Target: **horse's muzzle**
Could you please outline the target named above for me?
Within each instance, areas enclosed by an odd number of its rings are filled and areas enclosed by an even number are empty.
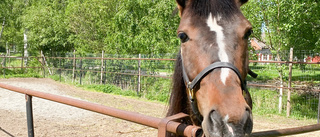
[[[212,110],[209,114],[204,120],[202,124],[202,126],[204,131],[205,137],[244,137],[245,135],[249,135],[252,131],[253,124],[252,120],[252,116],[251,109],[247,108],[246,108],[242,116],[237,120],[235,120],[227,115],[223,117],[222,117],[218,111],[214,110]]]

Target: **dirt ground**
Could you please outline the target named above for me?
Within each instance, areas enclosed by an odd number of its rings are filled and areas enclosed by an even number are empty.
[[[104,115],[89,111],[37,98],[33,98],[33,108],[34,118],[35,136],[53,137],[57,136],[74,137],[111,137],[115,136],[126,137],[153,137],[157,136],[157,130],[152,128],[147,127]],[[14,78],[10,79],[0,79],[0,82],[18,87],[70,97],[124,110],[126,110],[160,118],[164,117],[166,110],[166,105],[161,103],[147,101],[125,97],[89,91],[85,91],[79,88],[54,81],[50,79],[26,78]],[[0,137],[27,137],[26,109],[25,96],[22,94],[10,91],[0,88]],[[301,126],[311,124],[315,124],[316,121],[304,120],[297,120],[285,118],[277,116],[271,116],[263,117],[254,115],[254,131],[258,131],[283,128]],[[320,131],[311,133],[298,135],[295,136],[320,136]]]

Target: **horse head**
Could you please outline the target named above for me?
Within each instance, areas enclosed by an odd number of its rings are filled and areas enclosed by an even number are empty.
[[[180,53],[178,58],[180,63],[180,70],[175,70],[175,73],[179,73],[183,78],[182,82],[184,90],[180,91],[189,98],[188,105],[184,105],[193,108],[188,113],[192,115],[192,123],[201,126],[206,137],[235,136],[243,136],[252,132],[252,119],[251,104],[247,102],[244,97],[246,85],[244,80],[248,72],[248,38],[252,32],[252,27],[250,23],[244,16],[240,10],[240,6],[247,2],[247,0],[176,0],[180,13],[180,23],[176,33],[181,42]],[[171,95],[171,102],[174,100]],[[182,100],[180,103],[184,103]]]

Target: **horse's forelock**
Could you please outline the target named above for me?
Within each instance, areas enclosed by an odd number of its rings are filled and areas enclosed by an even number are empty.
[[[191,15],[195,15],[199,16],[208,17],[210,13],[214,16],[216,16],[218,15],[222,17],[228,17],[226,18],[233,17],[234,14],[240,12],[239,8],[237,6],[236,2],[233,0],[193,0],[195,1],[190,1],[191,10],[189,11]]]

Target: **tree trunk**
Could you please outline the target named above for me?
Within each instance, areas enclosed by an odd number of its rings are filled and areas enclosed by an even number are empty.
[[[291,116],[290,115],[291,103],[291,88],[292,72],[292,63],[290,63],[289,66],[289,73],[288,86],[287,101],[287,117]],[[290,56],[289,60],[290,59],[289,61],[292,62],[293,60],[293,48],[290,48]]]
[[[283,78],[282,67],[281,63],[278,63],[278,65],[277,69],[279,74],[280,86],[281,88],[279,90],[279,106],[278,104],[279,113],[283,112],[282,111],[282,103],[283,91],[283,87],[282,89],[283,85]],[[277,55],[277,61],[281,61],[280,54],[280,52],[278,48]]]
[[[1,39],[4,28],[5,24],[5,16],[4,18],[1,31],[0,34],[0,39]]]
[[[280,28],[279,28],[281,20],[280,17],[281,17],[280,14],[280,0],[277,0],[277,12],[278,10],[277,16],[277,20],[278,26],[276,27],[277,29],[277,35],[281,37],[279,38],[278,42],[277,57],[278,61],[281,61],[280,54],[280,50],[282,38],[281,35]],[[282,111],[282,105],[283,89],[283,71],[282,64],[280,63],[278,63],[278,68],[277,68],[279,75],[280,82],[280,86],[281,88],[279,90],[279,113],[283,112]]]
[[[28,56],[29,56],[28,53],[28,43],[27,34],[28,30],[26,29],[25,28],[24,35],[24,66],[27,66]]]

